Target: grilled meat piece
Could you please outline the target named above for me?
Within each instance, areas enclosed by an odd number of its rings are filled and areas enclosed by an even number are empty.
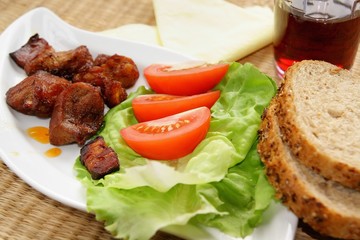
[[[127,95],[128,97],[126,90],[123,88],[121,83],[116,81],[105,81],[105,83],[103,91],[104,100],[109,108],[115,107],[117,105],[127,99]]]
[[[72,50],[56,52],[44,38],[40,38],[38,34],[34,34],[28,41],[28,42],[15,52],[10,53],[11,58],[16,62],[18,66],[22,67],[25,71],[27,75],[31,75],[40,70],[43,70],[58,76],[71,80],[76,73],[86,70],[93,66],[93,58],[87,47],[82,45]]]
[[[41,38],[40,38],[38,34],[36,34],[31,37],[30,38],[26,44],[16,51],[9,54],[10,56],[15,62],[19,67],[24,68],[25,64],[31,61],[39,55],[41,54],[45,54],[54,52],[54,50],[48,43],[45,39]]]
[[[96,66],[100,66],[106,62],[111,56],[106,54],[99,54],[99,56],[98,54],[94,60],[94,65]]]
[[[9,106],[18,111],[24,114],[37,116],[43,118],[51,116],[55,103],[56,99],[61,92],[68,87],[71,83],[67,80],[63,78],[55,76],[43,71],[39,71],[33,75],[26,78],[22,81],[13,87],[9,89],[6,93],[6,101]]]
[[[111,108],[117,105],[123,101],[127,98],[127,94],[125,89],[123,88],[121,83],[112,79],[110,75],[106,71],[104,65],[100,66],[94,66],[87,71],[79,73],[73,77],[73,82],[85,82],[91,84],[91,85],[100,87],[106,104],[110,108]]]
[[[136,65],[132,59],[124,56],[121,56],[116,54],[111,56],[106,60],[106,62],[100,65],[104,70],[104,73],[109,79],[120,82],[124,88],[129,88],[133,86],[136,82],[139,77],[139,73],[138,69]]]
[[[100,66],[104,68],[105,72],[112,80],[120,82],[124,88],[129,88],[133,86],[139,77],[139,72],[136,65],[132,59],[124,56],[120,56],[116,54],[110,57],[109,57],[107,61],[103,64]]]
[[[99,89],[98,88],[86,83],[79,82],[71,84],[68,88],[61,92],[56,101],[50,122],[49,131],[50,143],[54,145],[63,145],[76,142],[80,145],[83,145],[87,139],[88,139],[98,131],[102,123],[104,115],[104,102]]]
[[[80,159],[81,163],[85,166],[90,173],[92,178],[96,180],[101,178],[108,174],[119,170],[120,168],[118,157],[116,153],[112,148],[107,146],[102,136],[99,136],[94,139],[90,141],[81,148],[80,155]]]
[[[26,74],[31,75],[39,70],[43,70],[51,73],[55,75],[63,77],[67,79],[71,80],[76,73],[88,70],[89,68],[93,66],[93,59],[91,54],[86,46],[80,46],[72,50],[55,52],[56,51],[50,52],[46,51],[41,53],[34,58],[30,61],[26,62],[24,68]]]
[[[109,80],[107,76],[104,74],[104,70],[102,67],[98,66],[93,66],[93,67],[89,69],[86,71],[79,73],[75,75],[72,81],[75,83],[78,82],[84,82],[90,84],[94,86],[100,87],[102,90],[104,87],[104,82]]]

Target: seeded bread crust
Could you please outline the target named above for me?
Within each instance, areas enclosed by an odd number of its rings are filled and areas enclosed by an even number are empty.
[[[360,77],[352,75],[348,70],[344,70],[326,62],[307,60],[294,64],[286,73],[285,78],[278,92],[278,101],[279,106],[277,115],[283,138],[293,153],[301,162],[326,178],[336,181],[346,186],[360,190],[360,113]]]
[[[258,151],[262,161],[265,165],[267,175],[270,182],[276,189],[276,196],[300,218],[321,234],[337,238],[350,239],[360,239],[360,192],[353,189],[347,188],[338,183],[324,178],[309,168],[299,162],[286,145],[282,142],[281,135],[276,116],[274,114],[276,105],[274,100],[264,114],[262,123],[259,132],[259,138]]]

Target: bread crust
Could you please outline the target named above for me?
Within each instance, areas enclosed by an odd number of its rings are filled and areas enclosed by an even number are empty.
[[[332,204],[332,200],[321,194],[321,191],[317,192],[307,179],[302,173],[312,170],[303,165],[300,170],[290,163],[289,157],[294,157],[289,152],[287,146],[283,143],[275,114],[276,108],[276,99],[273,100],[268,109],[264,112],[263,119],[259,132],[259,138],[258,151],[262,161],[265,165],[266,173],[270,182],[276,188],[276,197],[282,201],[284,205],[288,206],[296,215],[318,232],[322,234],[338,238],[351,239],[360,239],[360,216],[355,214],[352,215],[345,213],[336,207],[336,203]],[[350,189],[351,194],[360,194],[360,192]],[[325,183],[332,182],[319,176]]]
[[[336,181],[348,187],[360,190],[360,168],[357,166],[353,166],[345,161],[340,161],[318,148],[305,136],[304,131],[296,122],[297,110],[294,103],[294,93],[297,89],[292,89],[294,76],[305,64],[315,64],[327,71],[331,71],[333,73],[338,73],[342,71],[347,71],[325,62],[319,61],[307,60],[295,64],[286,72],[285,79],[280,86],[277,98],[279,107],[277,109],[277,115],[282,134],[282,139],[290,148],[293,153],[301,162],[326,178]]]

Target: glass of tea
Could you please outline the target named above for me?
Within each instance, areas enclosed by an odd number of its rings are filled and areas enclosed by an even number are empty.
[[[295,62],[307,59],[316,60],[323,60],[346,69],[350,69],[354,62],[360,39],[360,0],[275,0],[274,5],[275,24],[274,53],[277,72],[280,77],[282,77],[287,68]]]

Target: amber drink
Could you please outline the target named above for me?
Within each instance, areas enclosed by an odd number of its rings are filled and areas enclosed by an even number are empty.
[[[360,0],[275,0],[274,12],[275,22],[274,55],[278,74],[282,76],[285,70],[295,62],[306,59],[323,60],[334,64],[344,68],[350,69],[354,62],[360,39]]]

